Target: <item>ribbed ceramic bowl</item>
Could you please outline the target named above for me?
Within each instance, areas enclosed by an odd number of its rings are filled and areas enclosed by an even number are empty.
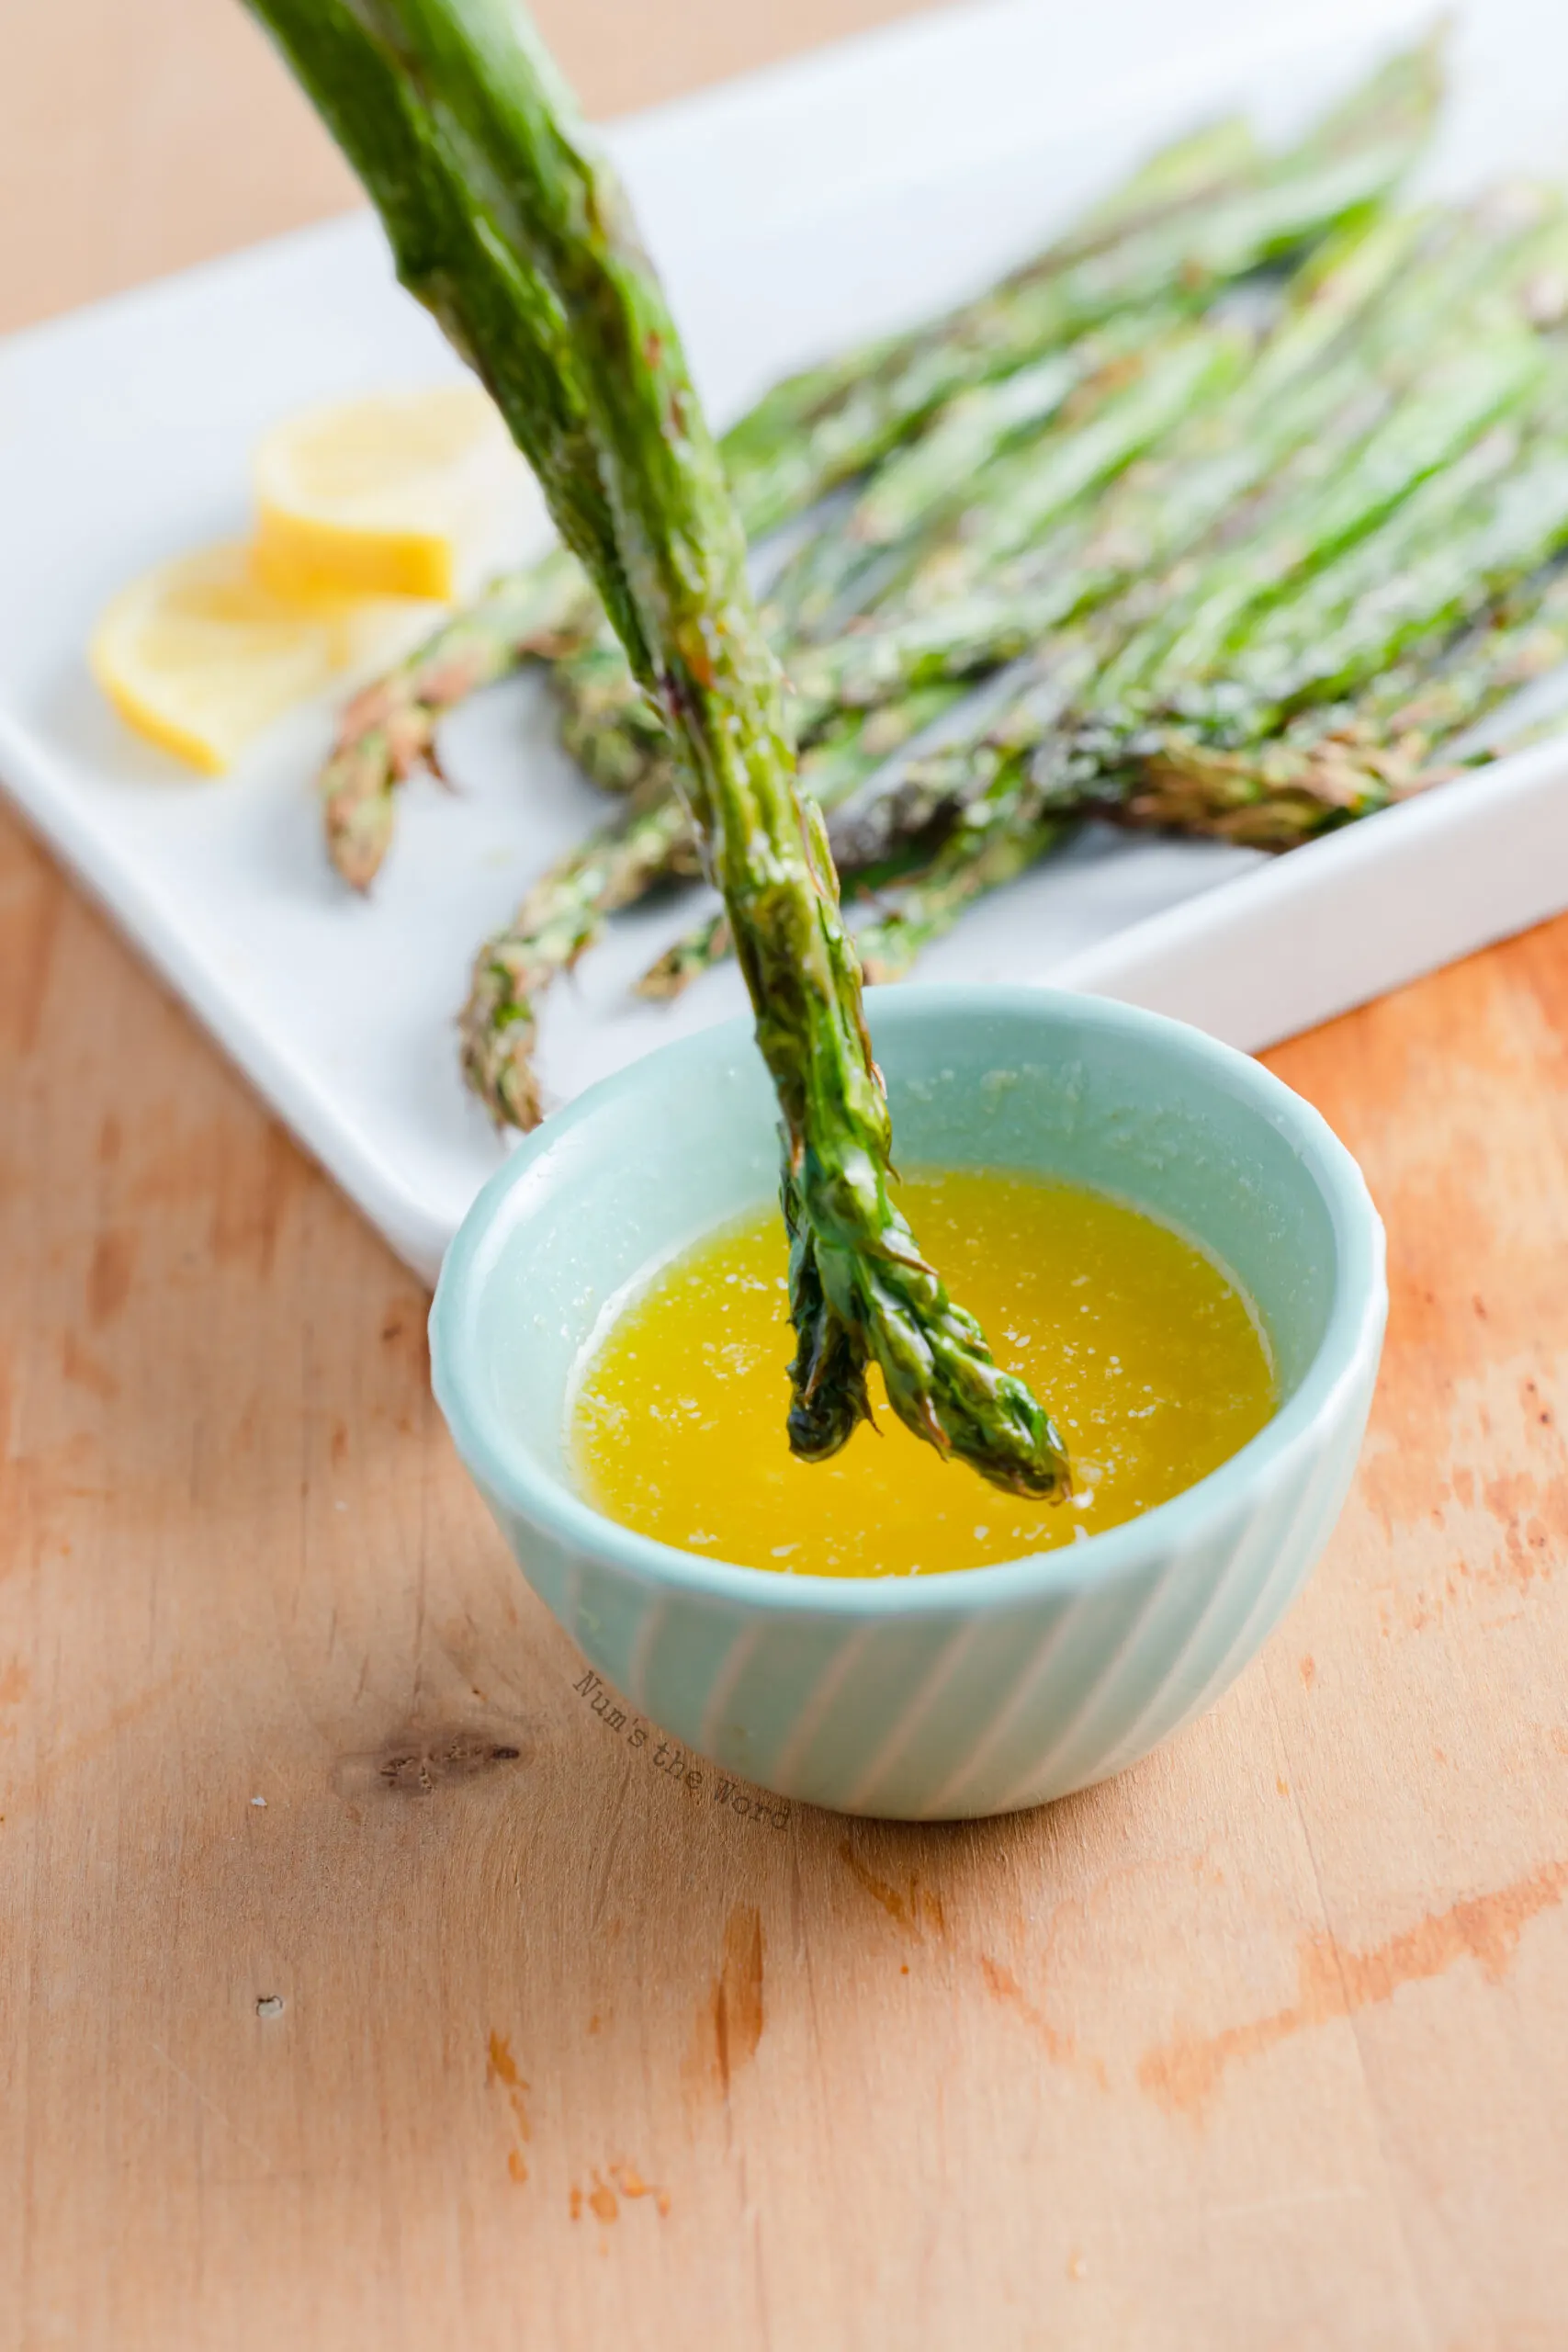
[[[1103,1189],[1194,1236],[1231,1267],[1259,1307],[1276,1354],[1284,1401],[1270,1425],[1220,1470],[1143,1518],[1070,1547],[998,1566],[911,1579],[850,1581],[738,1568],[658,1544],[602,1518],[573,1491],[565,1444],[573,1370],[606,1306],[712,1226],[772,1197],[776,1181],[775,1107],[747,1024],[730,1024],[662,1049],[586,1093],[525,1143],[489,1183],[451,1246],[431,1317],[434,1389],[457,1445],[529,1580],[620,1701],[731,1774],[789,1797],[855,1813],[914,1818],[966,1817],[1031,1805],[1115,1773],[1210,1703],[1258,1650],[1322,1551],[1351,1479],[1376,1374],[1386,1306],[1382,1228],[1356,1165],[1316,1113],[1256,1063],[1176,1023],[1103,1001],[1031,989],[911,987],[872,993],[869,1010],[903,1164],[981,1165],[1050,1174]]]

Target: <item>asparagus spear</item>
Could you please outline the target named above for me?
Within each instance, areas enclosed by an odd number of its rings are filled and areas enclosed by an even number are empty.
[[[1012,1490],[1043,1498],[1064,1491],[1068,1471],[1058,1437],[1025,1386],[996,1368],[976,1323],[952,1304],[892,1200],[888,1114],[861,1013],[859,970],[841,924],[826,837],[795,794],[775,667],[756,623],[745,578],[744,542],[659,283],[636,241],[620,187],[587,142],[530,27],[502,0],[365,0],[372,35],[330,0],[255,0],[337,130],[397,234],[401,177],[434,151],[528,295],[528,305],[495,318],[466,269],[472,236],[440,251],[441,311],[541,440],[529,403],[538,397],[511,345],[520,337],[530,368],[557,363],[587,423],[594,480],[544,477],[558,522],[595,578],[635,670],[665,709],[695,829],[728,905],[786,1129],[784,1208],[792,1237],[791,1296],[798,1343],[789,1433],[795,1451],[813,1458],[837,1451],[869,1410],[865,1369],[874,1357],[895,1411],[919,1434]],[[339,82],[355,47],[411,100],[399,111],[339,106]],[[431,256],[421,254],[420,289],[431,285]],[[564,340],[541,329],[569,322]]]
[[[462,1066],[468,1083],[500,1123],[531,1130],[545,1114],[533,1061],[540,1000],[554,980],[573,966],[597,937],[604,916],[638,898],[652,880],[669,875],[681,854],[692,850],[692,828],[683,802],[673,797],[600,834],[549,870],[527,893],[509,926],[487,942],[476,960],[469,994],[459,1023]]]
[[[1028,753],[1061,718],[1092,669],[1089,643],[1080,636],[1061,640],[1032,669],[1031,684],[991,717],[907,771],[908,788],[881,795],[862,808],[855,793],[864,776],[846,774],[831,801],[821,796],[836,863],[856,896],[876,891],[917,867],[931,867],[933,842],[942,842],[936,858],[943,857],[956,807],[961,826],[964,809],[983,800],[985,781],[1006,775],[1006,791],[996,823],[982,810],[974,818],[975,836],[999,842],[1028,775]],[[694,927],[643,975],[637,992],[658,999],[672,998],[729,951],[728,933],[721,920],[714,917]],[[931,936],[938,935],[942,872],[931,873]],[[895,703],[873,716],[882,729],[899,720],[908,706]],[[882,955],[878,978],[896,977],[894,952],[890,944]],[[928,767],[941,779],[936,789],[923,797],[918,781]],[[987,864],[1000,877],[1007,860],[999,848]],[[972,891],[961,883],[952,906],[954,916]],[[961,801],[953,787],[953,763],[965,786]],[[1024,755],[1014,765],[1010,739],[1017,736]],[[943,712],[927,707],[920,729]],[[858,942],[875,936],[874,929],[857,934]],[[806,754],[807,769],[818,753]]]
[[[857,933],[857,946],[868,981],[884,983],[904,978],[925,949],[949,932],[966,908],[978,898],[1018,878],[1056,846],[1072,829],[1071,820],[1051,814],[1009,827],[963,829],[903,894],[896,909]]]
[[[694,980],[727,959],[732,951],[733,941],[727,913],[721,907],[694,926],[649,966],[636,984],[635,993],[648,1001],[668,1002],[682,995]]]
[[[366,889],[382,863],[393,828],[395,788],[419,767],[439,772],[434,742],[441,715],[478,688],[509,673],[526,656],[552,657],[596,609],[581,566],[565,549],[555,549],[528,570],[499,579],[477,603],[445,623],[412,655],[354,698],[342,712],[335,748],[319,784],[330,856],[342,876],[356,888]]]
[[[675,790],[670,732],[631,672],[618,641],[603,626],[552,667],[551,684],[561,706],[559,733],[562,745],[601,788],[618,796]]]
[[[1268,172],[1269,161],[1246,117],[1232,114],[1201,124],[1153,153],[1077,219],[1074,226],[1011,276],[1016,278],[1049,275],[1181,209],[1258,185]]]
[[[913,736],[923,732],[944,716],[962,696],[963,689],[939,683],[875,712],[846,709],[837,715],[829,729],[800,755],[800,785],[827,818]],[[635,986],[637,994],[654,1001],[671,1001],[732,952],[732,934],[722,908],[693,927],[650,966]],[[853,877],[855,895],[860,895],[874,869],[864,868]],[[900,870],[908,861],[901,847],[896,859]]]

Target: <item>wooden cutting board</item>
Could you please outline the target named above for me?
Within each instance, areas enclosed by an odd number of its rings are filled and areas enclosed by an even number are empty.
[[[920,1831],[728,1806],[593,1713],[574,1652],[517,1578],[446,1443],[427,1393],[423,1296],[13,821],[0,817],[0,2347],[550,2348],[1127,2347],[1127,2352],[1542,2352],[1568,2343],[1568,922],[1529,935],[1270,1056],[1360,1156],[1390,1227],[1393,1304],[1385,1370],[1359,1483],[1324,1566],[1274,1642],[1213,1714],[1122,1780],[1043,1814]],[[351,200],[345,177],[230,0],[64,0],[6,25],[0,91],[0,326]],[[873,18],[877,0],[739,12],[709,0],[557,2],[541,15],[592,102],[624,105]]]

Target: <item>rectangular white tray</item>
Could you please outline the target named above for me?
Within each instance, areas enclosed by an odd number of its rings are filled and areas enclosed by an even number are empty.
[[[547,701],[536,682],[500,689],[454,718],[444,742],[457,793],[412,786],[389,867],[368,903],[351,901],[323,865],[310,782],[331,729],[326,707],[299,713],[221,784],[195,783],[120,730],[88,683],[82,653],[96,611],[124,579],[165,554],[244,529],[248,450],[270,420],[314,399],[439,377],[454,366],[430,325],[392,284],[374,222],[355,216],[118,299],[0,345],[0,776],[42,835],[103,901],[402,1257],[426,1277],[502,1148],[457,1081],[451,1033],[473,950],[536,872],[603,808],[554,747]],[[1258,11],[1247,0],[1102,0],[1092,12],[1010,2],[919,20],[616,127],[612,135],[716,414],[728,418],[782,368],[953,298],[1027,249],[1158,138],[1217,107],[1239,102],[1283,131],[1427,12],[1411,0],[1348,0]],[[1098,989],[1181,1014],[1254,1049],[1568,905],[1568,747],[1548,743],[1275,863],[1224,847],[1095,835],[976,912],[922,965],[927,977],[1036,978]],[[1547,0],[1474,0],[1458,28],[1455,103],[1432,175],[1451,186],[1518,166],[1568,170],[1568,19]],[[634,912],[556,996],[542,1039],[544,1076],[560,1098],[659,1042],[740,1009],[734,972],[712,974],[673,1009],[637,1004],[626,983],[691,917],[690,902]]]

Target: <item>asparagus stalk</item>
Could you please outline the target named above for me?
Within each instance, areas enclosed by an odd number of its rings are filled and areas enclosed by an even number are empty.
[[[873,713],[848,708],[838,715],[830,728],[800,756],[800,785],[826,817],[853,796],[858,787],[909,740],[946,715],[963,690],[938,684]],[[727,914],[722,908],[693,927],[650,966],[636,985],[636,992],[651,1001],[671,1001],[705,971],[728,957],[734,944]],[[874,871],[868,868],[854,876],[854,895],[860,895],[866,876]],[[899,849],[897,865],[909,862]]]
[[[395,789],[421,766],[439,774],[434,738],[441,715],[479,687],[508,674],[528,655],[552,659],[597,608],[581,566],[565,549],[557,548],[530,569],[498,580],[475,604],[442,625],[418,650],[348,703],[340,718],[336,744],[319,784],[329,854],[338,871],[355,888],[367,889],[382,862],[393,831]]]
[[[441,313],[529,422],[538,395],[511,347],[519,337],[532,370],[558,363],[585,421],[594,480],[544,477],[556,518],[600,587],[635,671],[661,705],[680,755],[682,790],[730,917],[785,1125],[784,1209],[792,1238],[791,1299],[798,1340],[789,1436],[796,1452],[813,1458],[835,1452],[870,1411],[865,1371],[874,1358],[895,1410],[918,1435],[1012,1490],[1043,1498],[1063,1492],[1068,1474],[1059,1438],[1024,1385],[996,1368],[975,1321],[952,1304],[892,1199],[888,1113],[861,1012],[859,971],[843,929],[822,823],[795,798],[776,668],[757,624],[745,577],[744,541],[660,288],[637,242],[621,190],[581,131],[530,28],[503,0],[365,0],[371,33],[331,0],[255,0],[336,130],[344,127],[338,85],[354,45],[411,100],[395,118],[355,96],[347,144],[395,231],[401,176],[429,152],[440,154],[487,233],[440,252]],[[528,306],[493,316],[468,275],[468,248],[494,244],[529,291]],[[570,329],[547,341],[539,322]]]
[[[601,788],[620,797],[637,792],[643,797],[675,789],[670,735],[659,713],[634,677],[619,642],[603,626],[552,667],[551,684],[561,707],[559,731],[562,745]]]
[[[1092,669],[1090,642],[1080,636],[1061,640],[1031,669],[1029,685],[1016,692],[1001,712],[904,771],[899,786],[861,804],[854,789],[863,779],[848,775],[831,806],[823,799],[835,861],[856,896],[878,890],[917,867],[923,868],[928,895],[885,939],[877,924],[857,933],[857,953],[870,940],[879,979],[899,977],[920,948],[940,934],[974,895],[1023,869],[1053,843],[1071,806],[1054,807],[1032,851],[1019,865],[1002,842],[1027,791],[1033,749],[1060,721]],[[684,936],[642,977],[637,992],[658,999],[671,999],[730,950],[722,919],[709,918]],[[981,874],[971,882],[969,853],[949,851],[955,826],[980,858]],[[894,704],[874,715],[884,726],[897,719],[905,706]],[[1038,813],[1030,803],[1019,827],[1032,837]],[[920,780],[930,771],[936,787],[923,792]]]
[[[604,916],[639,898],[652,881],[671,874],[683,852],[691,857],[688,872],[696,869],[691,824],[684,803],[673,797],[598,835],[547,872],[527,893],[510,924],[484,945],[476,960],[469,992],[459,1023],[461,1059],[467,1081],[500,1123],[526,1130],[538,1125],[545,1111],[533,1062],[542,998],[555,980],[572,967],[597,937]]]
[[[682,995],[694,980],[727,959],[732,951],[733,940],[727,912],[721,907],[694,925],[649,967],[636,984],[636,993],[648,1001],[668,1002]]]
[[[1491,747],[1465,746],[1464,739],[1535,680],[1568,662],[1568,573],[1546,566],[1518,582],[1480,620],[1460,633],[1436,659],[1427,648],[1394,663],[1347,701],[1305,711],[1279,735],[1239,750],[1222,750],[1187,729],[1170,728],[1139,763],[1137,777],[1121,812],[1127,822],[1216,836],[1270,850],[1284,849],[1448,779],[1470,761],[1492,756]]]

